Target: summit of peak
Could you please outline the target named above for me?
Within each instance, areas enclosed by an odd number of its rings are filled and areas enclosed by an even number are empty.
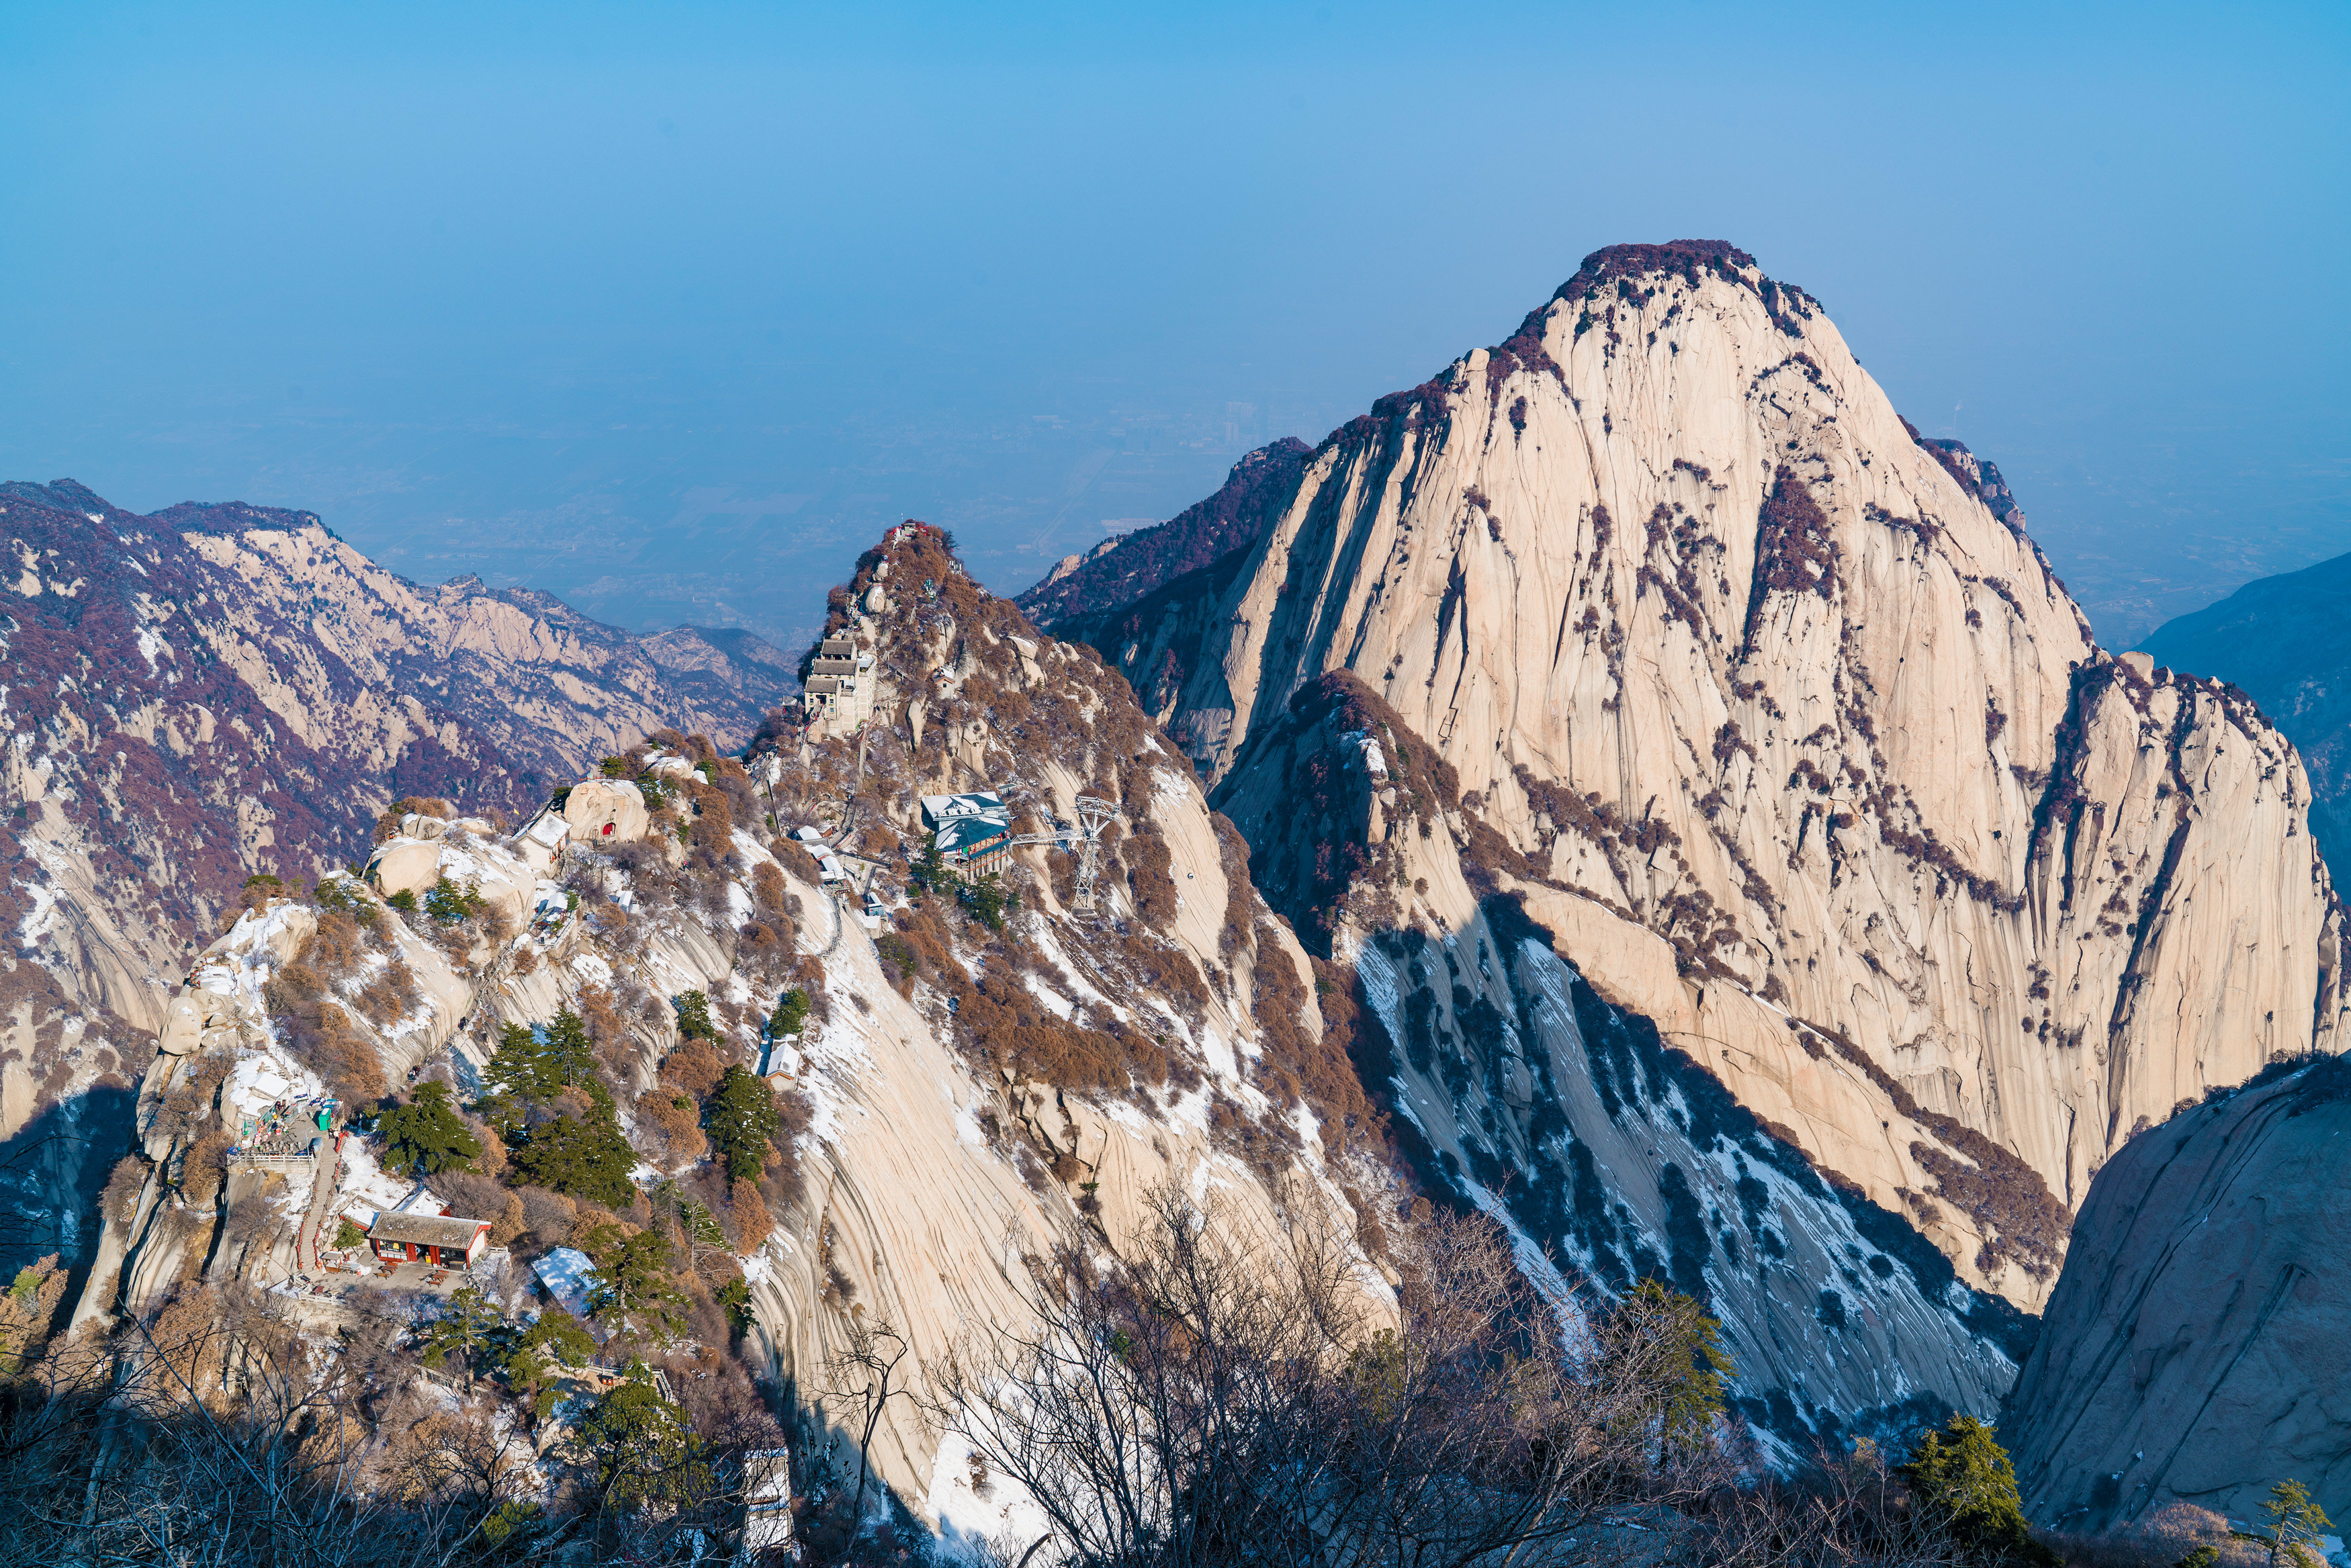
[[[1578,271],[1555,291],[1542,310],[1556,303],[1579,304],[1602,294],[1613,286],[1622,297],[1644,297],[1656,286],[1643,280],[1677,276],[1694,290],[1708,275],[1757,294],[1782,329],[1801,337],[1800,318],[1808,318],[1820,308],[1817,300],[1802,288],[1775,281],[1763,273],[1754,255],[1721,240],[1681,239],[1657,244],[1624,244],[1602,247],[1584,257]]]
[[[1681,239],[1657,244],[1625,243],[1603,247],[1584,256],[1576,276],[1560,289],[1559,297],[1567,297],[1581,280],[1593,288],[1621,276],[1633,277],[1661,271],[1680,272],[1689,269],[1725,271],[1761,270],[1754,256],[1723,240]]]

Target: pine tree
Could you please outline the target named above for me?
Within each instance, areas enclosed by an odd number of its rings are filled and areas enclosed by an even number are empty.
[[[463,1165],[480,1156],[484,1148],[451,1103],[448,1086],[434,1079],[419,1085],[409,1103],[383,1112],[379,1126],[386,1140],[389,1161],[393,1168],[434,1174]]]
[[[649,1230],[627,1235],[616,1225],[601,1225],[590,1232],[581,1244],[597,1267],[589,1300],[590,1318],[620,1333],[673,1330],[678,1325],[680,1300],[668,1271],[672,1257],[670,1243],[661,1232]]]
[[[990,873],[962,888],[958,895],[959,901],[985,926],[992,931],[1001,931],[1005,926],[1004,915],[1008,903],[1008,895],[1001,886],[996,874]]]
[[[605,1106],[585,1122],[564,1114],[528,1130],[527,1140],[511,1153],[514,1166],[529,1182],[612,1208],[630,1206],[637,1191],[632,1177],[638,1158]]]
[[[1635,1367],[1650,1387],[1661,1445],[1684,1449],[1700,1443],[1723,1403],[1723,1380],[1736,1370],[1719,1343],[1720,1322],[1707,1314],[1700,1302],[1646,1278],[1620,1302],[1605,1328],[1606,1353]]]
[[[457,884],[445,876],[438,878],[433,888],[427,890],[423,902],[424,911],[438,923],[449,926],[477,916],[487,909],[486,903],[474,888]]]
[[[716,1477],[707,1443],[690,1429],[677,1407],[661,1397],[642,1362],[632,1362],[626,1379],[604,1395],[578,1426],[576,1457],[594,1469],[603,1497],[623,1506],[660,1505],[688,1507],[709,1495]]]
[[[2010,1456],[1995,1440],[1992,1428],[1970,1416],[1959,1415],[1940,1432],[1925,1433],[1908,1463],[1898,1469],[1928,1511],[1940,1519],[1974,1561],[1989,1564],[2055,1565],[2057,1559],[2031,1537]]]
[[[2274,1486],[2263,1506],[2271,1520],[2270,1558],[2273,1568],[2291,1563],[2297,1568],[2319,1568],[2320,1558],[2315,1547],[2318,1537],[2331,1526],[2331,1520],[2313,1498],[2307,1486],[2289,1478]]]
[[[810,1000],[804,990],[793,988],[781,992],[769,1023],[768,1033],[773,1037],[799,1034],[803,1030],[810,1010]]]
[[[910,868],[908,877],[910,885],[919,890],[939,890],[950,887],[954,877],[934,836],[925,842],[921,855]]]
[[[500,1045],[484,1075],[494,1089],[482,1102],[482,1109],[503,1127],[519,1125],[523,1108],[549,1104],[568,1086],[586,1086],[592,1095],[601,1087],[586,1027],[577,1014],[566,1008],[540,1031],[518,1024],[506,1024],[502,1030]]]
[[[772,1091],[764,1080],[738,1065],[729,1065],[707,1102],[707,1136],[725,1161],[729,1181],[757,1180],[765,1167],[774,1134],[779,1120]]]
[[[546,1026],[543,1050],[548,1068],[559,1088],[565,1085],[588,1085],[597,1082],[597,1070],[590,1042],[584,1024],[577,1013],[567,1008],[560,1011]]]
[[[716,1037],[706,994],[697,990],[690,990],[674,999],[673,1004],[676,1012],[681,1037],[684,1039],[712,1039]]]
[[[468,1284],[454,1293],[443,1315],[426,1325],[419,1334],[424,1366],[439,1368],[454,1352],[465,1367],[468,1390],[472,1385],[475,1365],[504,1338],[507,1324],[503,1315],[481,1290]]]
[[[552,1411],[557,1399],[554,1385],[559,1374],[586,1365],[596,1350],[595,1341],[577,1318],[559,1308],[549,1308],[527,1329],[507,1338],[497,1359],[498,1368],[517,1393],[529,1401],[535,1416],[542,1419]]]

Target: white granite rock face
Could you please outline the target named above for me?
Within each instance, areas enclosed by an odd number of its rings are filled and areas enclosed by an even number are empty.
[[[1814,305],[1737,256],[1625,247],[1601,254],[1503,348],[1476,351],[1326,441],[1291,505],[1204,622],[1217,628],[1160,715],[1218,785],[1213,798],[1251,834],[1290,785],[1278,771],[1252,774],[1251,739],[1326,671],[1353,671],[1456,770],[1463,809],[1437,844],[1484,842],[1501,886],[1579,895],[1670,943],[1692,991],[1735,988],[1845,1040],[1921,1111],[1949,1117],[2021,1159],[2068,1209],[2132,1130],[2283,1054],[2336,1047],[2340,929],[2325,871],[2304,826],[2309,785],[2295,752],[2237,692],[2107,657],[1980,464],[1922,446]],[[1468,918],[1437,880],[1398,899],[1397,922],[1458,931]],[[2035,1272],[1954,1262],[2031,1307],[2054,1281],[2047,1256]],[[1721,1068],[1742,1098],[1740,1040]],[[1881,1181],[1872,1197],[1900,1210],[1905,1193]]]

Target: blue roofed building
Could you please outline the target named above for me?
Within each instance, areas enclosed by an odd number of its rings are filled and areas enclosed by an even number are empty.
[[[1010,809],[992,792],[922,796],[922,816],[942,857],[969,878],[999,869],[1008,856],[1012,827]]]

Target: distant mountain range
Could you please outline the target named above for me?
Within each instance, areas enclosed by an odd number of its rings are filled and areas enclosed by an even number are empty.
[[[314,514],[240,504],[182,504],[144,517],[114,505],[78,482],[0,483],[0,811],[11,826],[0,856],[0,1096],[8,1135],[25,1114],[114,1074],[135,1072],[188,954],[217,933],[248,874],[269,873],[296,887],[366,853],[379,812],[401,795],[446,796],[468,810],[526,813],[600,756],[666,727],[739,747],[795,684],[786,655],[747,632],[684,628],[643,639],[587,618],[544,592],[487,588],[475,576],[428,588],[406,580],[340,541]],[[70,1024],[80,1044],[57,1049],[56,1031]]]

